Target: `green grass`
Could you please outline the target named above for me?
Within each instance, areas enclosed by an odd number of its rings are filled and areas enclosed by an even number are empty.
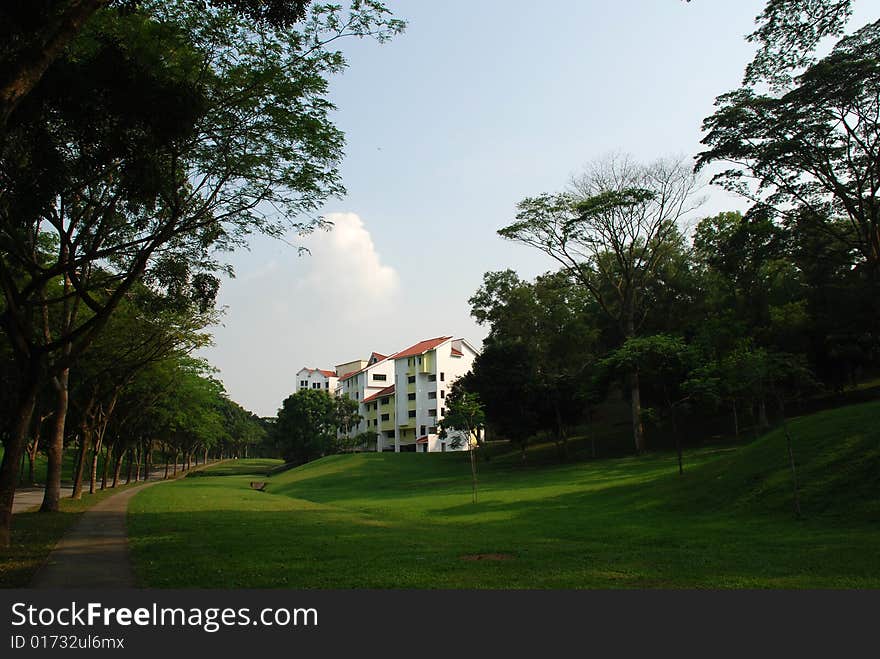
[[[634,587],[783,588],[880,587],[880,430],[880,402],[823,412],[789,422],[801,475],[805,520],[794,520],[784,435],[777,430],[746,446],[711,447],[687,453],[685,476],[677,476],[674,455],[663,454],[553,466],[521,467],[516,460],[499,459],[480,464],[480,503],[471,504],[469,468],[465,454],[365,454],[334,456],[266,478],[264,462],[237,461],[231,475],[187,479],[137,494],[129,508],[129,529],[139,585],[151,587],[432,588],[630,588]],[[248,484],[256,475],[270,483],[265,493],[252,490]],[[489,558],[467,560],[475,555],[501,555]]]
[[[43,513],[35,511],[15,514],[12,521],[12,543],[10,548],[0,550],[0,587],[8,588],[19,587],[27,587],[36,572],[42,565],[51,551],[65,532],[76,522],[82,513],[105,498],[122,490],[137,485],[133,483],[128,485],[96,492],[93,496],[86,492],[79,501],[62,496],[59,512]]]

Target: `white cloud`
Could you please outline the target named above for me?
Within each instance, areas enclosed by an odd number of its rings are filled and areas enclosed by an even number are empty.
[[[383,264],[370,234],[361,218],[356,213],[330,213],[324,217],[334,225],[330,231],[317,231],[302,241],[312,254],[301,257],[308,271],[297,283],[298,292],[314,295],[325,304],[332,305],[337,316],[349,320],[354,320],[366,314],[371,316],[387,312],[384,307],[393,300],[400,287],[399,275],[391,266]]]

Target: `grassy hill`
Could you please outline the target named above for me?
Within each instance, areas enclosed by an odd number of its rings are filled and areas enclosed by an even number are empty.
[[[552,466],[523,466],[510,458],[481,462],[479,503],[471,504],[469,468],[464,454],[365,454],[334,456],[270,477],[264,476],[267,465],[240,461],[223,476],[202,476],[143,491],[131,503],[129,523],[137,574],[142,585],[158,587],[441,588],[725,587],[880,587],[880,432],[876,427],[880,402],[823,412],[789,422],[801,476],[804,520],[795,520],[791,510],[791,482],[783,434],[777,430],[745,446],[714,446],[686,454],[686,474],[677,476],[674,455],[662,454]],[[268,480],[266,493],[249,488],[250,480]]]

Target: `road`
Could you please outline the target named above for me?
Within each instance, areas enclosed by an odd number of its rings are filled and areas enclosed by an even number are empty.
[[[24,512],[38,508],[41,504],[43,499],[43,487],[25,487],[16,490],[15,498],[13,504],[13,514]],[[152,469],[150,481],[163,479],[165,470],[164,466]],[[62,498],[71,496],[72,491],[72,485],[62,485],[61,494]],[[84,493],[88,492],[89,481],[84,482]],[[182,469],[184,465],[178,465],[178,475]],[[168,472],[170,477],[171,471]]]

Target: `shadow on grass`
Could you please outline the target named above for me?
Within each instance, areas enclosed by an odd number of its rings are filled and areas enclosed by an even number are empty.
[[[151,587],[264,588],[480,588],[783,587],[880,587],[876,556],[867,549],[880,541],[879,532],[815,529],[789,521],[699,518],[632,511],[617,514],[584,510],[583,496],[565,495],[542,502],[486,502],[469,521],[453,507],[436,524],[391,518],[389,525],[378,525],[345,511],[318,508],[281,511],[243,511],[231,509],[196,513],[139,513],[132,518],[132,542],[139,585]],[[477,554],[503,554],[512,557],[504,561],[468,561],[463,558]],[[492,515],[503,510],[501,519]]]

